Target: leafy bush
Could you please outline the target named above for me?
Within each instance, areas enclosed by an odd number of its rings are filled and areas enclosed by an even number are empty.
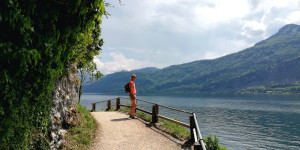
[[[219,143],[219,140],[216,135],[215,135],[213,140],[211,133],[207,138],[204,138],[204,141],[208,148],[208,150],[227,150],[227,148],[225,147],[223,147],[217,143]]]
[[[19,0],[0,0],[0,25],[3,30],[0,31],[0,92],[0,149],[29,149],[32,136],[32,131],[36,130],[43,134],[47,133],[48,120],[51,107],[51,95],[54,79],[64,75],[69,64],[76,62],[83,62],[88,63],[94,54],[97,54],[98,48],[102,41],[95,40],[90,42],[91,39],[99,39],[101,18],[103,14],[106,14],[103,0],[97,0],[83,1],[79,0],[51,1],[29,0],[17,1]],[[92,46],[89,48],[81,49],[77,49],[77,45]],[[83,37],[91,37],[85,40]]]

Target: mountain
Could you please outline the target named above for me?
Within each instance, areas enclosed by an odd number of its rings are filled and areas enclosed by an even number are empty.
[[[148,68],[144,68],[136,70],[130,71],[132,72],[136,72],[134,73],[139,72],[150,72],[160,70],[160,69],[153,67],[146,67]]]
[[[161,69],[144,69],[127,72],[119,72],[107,75],[94,84],[85,87],[83,92],[116,93],[124,93],[124,86],[129,80],[131,74],[134,73],[137,75],[136,83],[137,89],[139,93],[219,93],[225,93],[248,92],[259,87],[260,91],[262,89],[266,91],[275,85],[280,85],[281,89],[287,86],[291,86],[295,88],[292,90],[300,90],[299,86],[300,76],[300,26],[298,25],[290,24],[283,27],[274,35],[269,38],[258,43],[251,47],[236,53],[210,60],[201,60],[179,65],[175,65]]]

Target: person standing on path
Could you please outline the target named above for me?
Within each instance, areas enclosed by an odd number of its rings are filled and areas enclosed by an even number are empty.
[[[134,119],[135,118],[135,114],[136,100],[136,90],[134,80],[136,79],[136,75],[134,74],[132,74],[131,77],[131,82],[130,80],[129,85],[130,91],[129,96],[131,100],[130,114],[130,118]]]

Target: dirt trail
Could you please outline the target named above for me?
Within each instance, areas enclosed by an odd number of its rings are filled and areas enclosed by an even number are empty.
[[[95,141],[90,149],[93,150],[175,150],[182,149],[180,143],[171,137],[166,135],[151,127],[146,123],[139,119],[129,119],[125,113],[119,112],[92,112],[93,117],[97,120],[99,126]]]

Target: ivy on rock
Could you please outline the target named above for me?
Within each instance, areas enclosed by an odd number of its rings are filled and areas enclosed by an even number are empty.
[[[100,27],[102,16],[107,14],[105,10],[105,2],[102,0],[91,0],[87,1],[75,0],[24,0],[20,1],[16,0],[2,0],[0,3],[1,7],[0,12],[0,25],[2,29],[0,33],[0,99],[0,149],[28,149],[31,142],[32,131],[37,131],[42,134],[46,134],[47,130],[47,123],[51,106],[51,95],[54,79],[64,74],[68,65],[75,62],[81,65],[91,63],[93,56],[99,54],[103,41],[100,37],[101,30]]]

